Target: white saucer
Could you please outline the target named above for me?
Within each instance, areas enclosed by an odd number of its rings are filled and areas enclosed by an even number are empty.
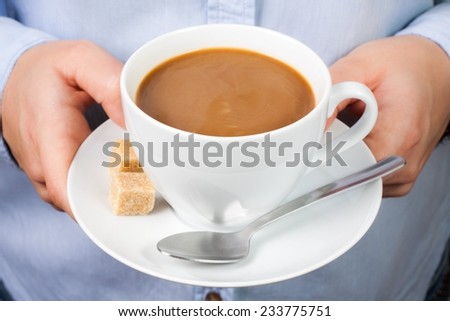
[[[251,244],[251,252],[248,258],[238,263],[219,265],[210,265],[185,261],[163,255],[156,249],[156,243],[165,236],[192,229],[177,219],[172,210],[163,199],[158,198],[154,212],[149,216],[129,217],[116,216],[112,213],[108,197],[110,182],[108,170],[100,164],[107,159],[102,152],[103,144],[123,138],[123,130],[111,121],[107,121],[92,133],[79,149],[70,169],[68,179],[68,194],[71,207],[79,224],[84,231],[100,248],[118,260],[135,269],[154,276],[173,281],[189,284],[213,287],[239,287],[265,284],[289,279],[312,271],[332,261],[350,249],[367,231],[375,219],[381,202],[382,192],[381,180],[350,190],[305,208],[269,226],[255,234]],[[341,154],[348,166],[343,168],[334,160],[332,166],[318,168],[305,177],[293,192],[291,198],[340,177],[374,163],[375,159],[364,143],[360,143]],[[334,133],[342,131],[346,126],[336,121],[330,130]]]

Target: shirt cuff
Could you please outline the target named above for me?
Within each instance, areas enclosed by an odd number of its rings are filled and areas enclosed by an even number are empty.
[[[434,7],[418,17],[414,20],[404,29],[397,33],[397,35],[419,35],[431,40],[439,45],[447,54],[450,58],[450,3],[444,3]]]

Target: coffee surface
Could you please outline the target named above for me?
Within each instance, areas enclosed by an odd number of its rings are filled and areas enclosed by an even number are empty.
[[[308,82],[291,67],[277,60],[254,52],[229,48],[214,48],[187,53],[166,61],[150,72],[141,83],[136,94],[136,103],[142,110],[153,118],[172,127],[194,133],[215,136],[242,136],[266,132],[286,126],[298,120],[310,112],[315,106],[314,94]]]

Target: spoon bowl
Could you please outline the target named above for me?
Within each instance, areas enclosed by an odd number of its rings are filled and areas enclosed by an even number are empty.
[[[203,231],[190,232],[175,234],[160,241],[157,245],[161,253],[177,258],[204,263],[231,263],[239,261],[248,255],[250,245],[249,243],[250,239],[247,234],[241,231],[230,233],[223,233]]]

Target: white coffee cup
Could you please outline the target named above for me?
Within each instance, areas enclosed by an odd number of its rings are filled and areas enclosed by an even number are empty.
[[[328,68],[317,54],[299,41],[278,32],[254,26],[218,24],[197,26],[179,30],[155,38],[138,49],[126,62],[121,77],[121,93],[126,125],[132,142],[138,142],[142,148],[135,148],[147,173],[160,193],[173,208],[180,219],[198,228],[225,231],[235,230],[280,204],[309,169],[304,162],[292,167],[293,160],[309,146],[309,159],[324,160],[323,149],[318,150],[317,145],[323,136],[327,119],[335,112],[337,105],[345,99],[358,98],[366,104],[365,111],[357,123],[333,140],[333,144],[345,142],[342,151],[361,141],[374,126],[378,113],[377,104],[371,91],[361,83],[348,82],[332,85]],[[291,125],[266,133],[236,137],[216,137],[189,133],[166,125],[145,114],[135,103],[136,92],[142,80],[153,69],[169,59],[188,52],[216,47],[225,48],[241,48],[270,56],[291,66],[307,79],[313,90],[317,104],[309,114]],[[195,148],[186,148],[175,150],[176,142],[195,142]],[[272,147],[268,149],[268,136]],[[218,156],[221,148],[223,157]]]

